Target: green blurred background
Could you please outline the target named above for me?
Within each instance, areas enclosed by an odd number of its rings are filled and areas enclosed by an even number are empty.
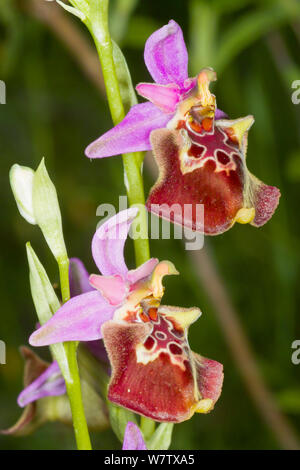
[[[134,83],[150,80],[143,61],[144,42],[151,33],[173,18],[182,26],[190,55],[190,75],[195,75],[202,66],[214,66],[219,79],[213,88],[219,106],[233,118],[254,114],[256,122],[249,135],[248,168],[265,182],[280,187],[282,195],[280,205],[271,221],[261,229],[238,225],[225,234],[206,241],[243,328],[254,352],[257,365],[279,408],[300,433],[300,366],[291,364],[292,342],[299,337],[299,257],[300,107],[291,103],[292,81],[300,78],[300,3],[293,0],[206,0],[167,0],[161,1],[111,0],[111,33],[124,51]],[[101,202],[118,204],[118,195],[125,195],[121,159],[117,157],[91,162],[84,157],[84,147],[112,125],[106,100],[88,78],[69,49],[47,23],[47,14],[57,5],[43,0],[0,0],[0,79],[5,81],[7,89],[7,105],[0,105],[1,192],[2,208],[0,273],[1,304],[0,337],[7,344],[7,365],[0,365],[0,429],[6,428],[14,423],[20,414],[15,400],[22,387],[23,363],[17,348],[27,342],[37,320],[30,295],[25,245],[29,239],[52,280],[58,282],[57,266],[38,229],[26,223],[19,215],[9,187],[8,172],[13,162],[36,168],[43,156],[58,191],[63,217],[64,232],[69,255],[81,257],[90,271],[95,271],[90,251],[90,242],[97,222],[96,209]],[[203,310],[203,317],[189,330],[192,349],[224,363],[225,377],[223,393],[214,411],[208,415],[196,415],[189,421],[175,427],[172,449],[277,449],[283,447],[252,401],[216,316],[214,307],[179,241],[155,240],[151,242],[151,255],[172,260],[182,275],[167,280],[165,303],[186,306],[198,305]],[[0,437],[0,449],[74,449],[73,430],[52,422],[26,438]],[[111,430],[92,435],[95,448],[114,449],[120,445]],[[66,17],[94,48],[85,28],[77,19],[60,9],[59,13]],[[153,183],[153,178],[146,170],[145,176],[146,194]],[[38,19],[35,8],[39,2],[43,4],[44,17]],[[130,245],[127,256],[133,259]],[[47,350],[39,352],[47,359]]]

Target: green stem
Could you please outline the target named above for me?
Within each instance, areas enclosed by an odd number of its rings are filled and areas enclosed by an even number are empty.
[[[65,378],[66,382],[66,387],[71,409],[74,431],[78,450],[92,450],[83,404],[81,386],[76,354],[77,348],[77,342],[66,342],[64,345],[68,360],[69,372],[69,378]],[[58,260],[60,278],[61,290],[63,302],[69,301],[70,297],[69,272],[69,260],[67,256],[62,259]]]
[[[58,260],[59,273],[60,277],[60,283],[62,298],[63,303],[67,302],[70,298],[69,274],[69,260],[67,256],[63,258]]]
[[[76,353],[77,346],[76,342],[70,342],[64,344],[67,354],[71,379],[70,381],[66,381],[66,386],[71,408],[74,431],[78,450],[92,450],[91,443],[83,405],[81,387],[78,367]]]
[[[93,37],[101,63],[104,81],[106,89],[109,107],[114,125],[117,125],[125,116],[124,106],[123,105],[113,57],[113,49],[108,26],[108,0],[93,0],[90,4],[90,21],[87,25]],[[122,156],[125,175],[127,192],[130,205],[138,204],[140,209],[140,217],[139,219],[141,236],[134,239],[134,245],[137,266],[150,259],[150,252],[148,236],[147,217],[145,206],[144,188],[142,174],[142,159],[139,153],[129,153]],[[146,439],[152,435],[155,429],[155,423],[151,420],[141,416],[141,427]]]
[[[97,50],[101,64],[107,95],[109,107],[114,125],[118,124],[125,116],[124,106],[123,105],[113,57],[113,48],[108,27],[108,0],[92,0],[90,4],[90,20],[87,25],[93,37]],[[134,245],[137,266],[150,259],[150,251],[149,247],[147,221],[142,173],[142,160],[139,154],[129,153],[122,156],[126,182],[126,187],[130,206],[138,204],[140,209],[139,226],[141,234],[138,238],[134,239]]]

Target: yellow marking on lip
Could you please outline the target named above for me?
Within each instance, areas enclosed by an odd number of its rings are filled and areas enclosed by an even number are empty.
[[[243,208],[238,211],[235,217],[235,222],[237,222],[241,224],[246,224],[252,222],[255,216],[255,211],[254,207],[250,208]]]
[[[218,126],[224,129],[232,130],[233,131],[233,135],[237,140],[240,148],[242,148],[244,142],[246,138],[247,141],[247,133],[253,124],[254,122],[254,117],[251,115],[245,117],[234,120],[219,120],[218,122]]]
[[[187,309],[177,307],[173,307],[173,308],[165,306],[160,306],[159,311],[160,314],[164,314],[168,318],[173,319],[180,325],[183,330],[185,330],[201,316],[201,312],[200,309],[196,307],[192,308],[185,308]]]
[[[194,412],[199,413],[206,413],[210,412],[213,408],[214,404],[212,399],[207,398],[199,401],[195,406]]]

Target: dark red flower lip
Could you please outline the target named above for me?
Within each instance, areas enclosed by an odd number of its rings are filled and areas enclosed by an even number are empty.
[[[108,391],[109,400],[130,410],[160,422],[181,422],[188,419],[196,412],[206,413],[210,411],[219,397],[221,392],[223,380],[223,367],[218,362],[204,358],[190,351],[187,339],[187,329],[189,324],[199,316],[199,309],[183,309],[163,306],[147,308],[144,303],[143,310],[143,315],[138,317],[141,321],[112,321],[104,323],[102,330],[104,341],[112,366],[112,375]]]
[[[237,222],[242,224],[249,223],[257,227],[262,226],[271,218],[279,202],[280,192],[277,188],[264,184],[249,172],[246,165],[247,138],[248,132],[254,121],[253,115],[234,120],[224,119],[215,119],[215,97],[210,94],[208,86],[213,72],[205,68],[198,76],[198,86],[185,101],[180,103],[176,114],[166,129],[152,131],[150,139],[154,155],[159,171],[158,179],[150,191],[146,204],[148,210],[165,219],[195,231],[210,235],[218,235],[228,230]],[[202,218],[197,215],[205,213]],[[202,205],[203,211],[199,210]]]

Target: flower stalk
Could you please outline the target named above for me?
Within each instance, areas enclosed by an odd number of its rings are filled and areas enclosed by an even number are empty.
[[[67,302],[70,298],[70,294],[69,275],[69,259],[66,255],[58,260],[59,273],[60,279],[60,283],[62,299],[63,303]]]
[[[84,410],[80,378],[77,360],[77,342],[72,341],[64,343],[64,347],[67,355],[69,370],[69,375],[70,379],[65,379],[67,392],[69,399],[72,415],[74,431],[78,450],[92,450],[87,423]],[[60,278],[61,292],[63,303],[67,302],[70,298],[69,267],[69,260],[68,256],[65,256],[58,260]]]
[[[89,19],[85,22],[94,40],[101,64],[107,95],[109,107],[114,125],[122,121],[125,116],[125,112],[117,76],[113,55],[113,46],[108,27],[108,0],[91,0]],[[142,163],[143,159],[140,153],[122,154],[125,183],[130,205],[137,205],[141,208],[145,206],[144,188],[142,174]],[[134,240],[134,246],[137,266],[150,259],[150,254],[149,243],[147,233],[147,220],[146,209],[141,209],[140,224],[140,237]]]
[[[64,346],[67,354],[71,380],[66,380],[66,387],[71,409],[74,429],[77,446],[78,450],[92,450],[83,404],[81,386],[78,366],[76,354],[77,346],[77,342],[69,342],[64,344]]]
[[[109,32],[108,21],[108,12],[109,0],[92,0],[90,3],[90,17],[87,25],[91,33],[95,43],[102,69],[103,76],[106,89],[109,107],[114,125],[117,125],[125,116],[125,112],[122,100],[113,57],[113,46]],[[141,153],[133,153],[123,154],[122,156],[124,171],[125,183],[130,206],[137,204],[141,207],[145,205],[144,188],[142,174],[142,162]],[[140,238],[134,239],[134,245],[136,262],[137,266],[147,261],[150,257],[150,250],[148,236],[146,209],[142,209],[140,217],[140,226],[141,234]],[[141,416],[141,428],[145,438],[150,438],[155,430],[155,422],[148,418]]]

